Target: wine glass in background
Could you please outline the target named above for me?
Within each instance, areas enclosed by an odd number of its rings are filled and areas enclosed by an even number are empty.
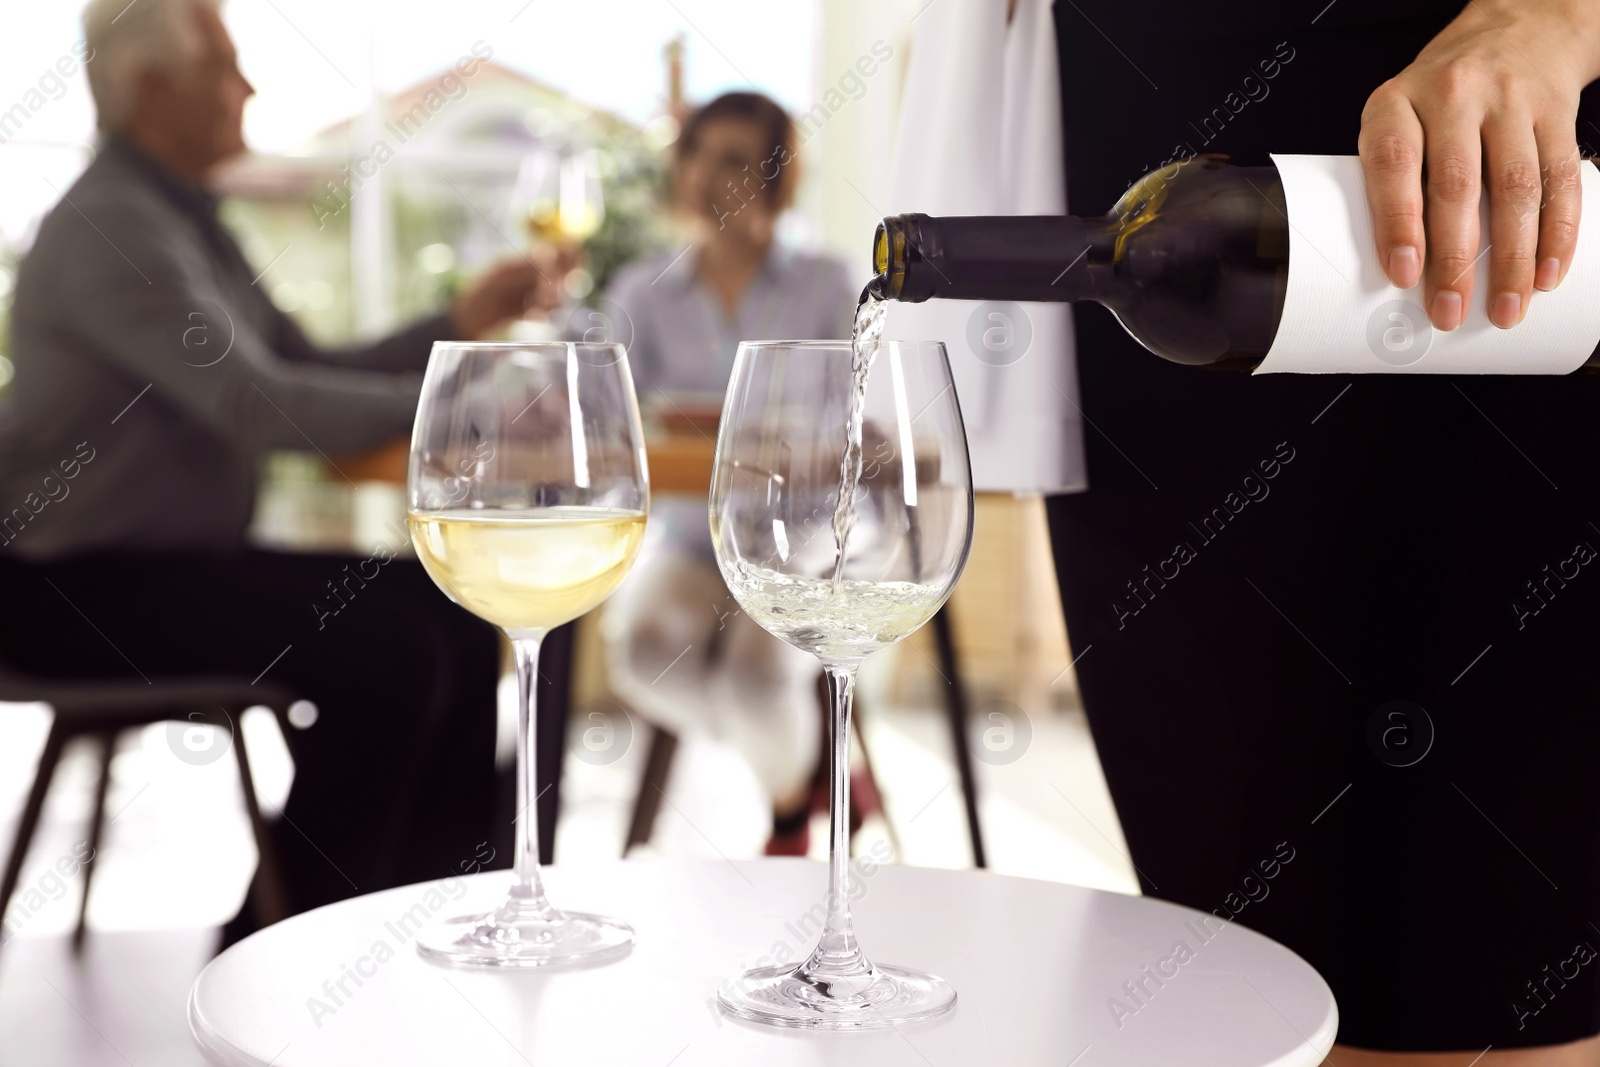
[[[551,151],[542,149],[528,153],[523,159],[513,186],[512,214],[535,241],[552,244],[581,243],[596,234],[604,218],[604,202],[597,153],[591,150],[562,157]]]
[[[503,630],[513,645],[519,696],[513,887],[504,902],[490,914],[461,917],[427,928],[417,936],[419,952],[438,961],[493,966],[530,966],[602,960],[625,952],[634,940],[632,927],[609,918],[556,910],[545,897],[538,866],[534,744],[535,682],[540,644],[548,631],[595,608],[616,588],[631,567],[642,541],[648,507],[648,479],[639,414],[626,355],[621,345],[558,343],[438,343],[434,347],[425,376],[410,453],[408,519],[415,549],[428,574],[453,601]]]
[[[557,220],[560,237],[569,242],[579,245],[595,235],[604,221],[605,211],[598,152],[593,149],[569,155],[562,162],[560,168]]]
[[[830,699],[831,842],[826,921],[816,947],[804,961],[748,971],[721,984],[718,1002],[735,1015],[776,1025],[823,1029],[871,1028],[934,1017],[954,1007],[955,992],[945,980],[907,968],[871,963],[856,943],[849,909],[848,768],[849,723],[856,671],[865,656],[902,640],[929,620],[948,598],[964,566],[971,540],[973,500],[965,434],[944,346],[934,342],[876,343],[877,355],[857,376],[849,341],[744,342],[739,348],[722,415],[710,503],[710,521],[718,567],[743,610],[767,631],[822,660]],[[842,474],[859,474],[859,484],[840,509]],[[847,426],[859,426],[858,448],[847,451]]]
[[[538,149],[525,155],[512,188],[511,215],[536,244],[556,249],[558,262],[574,262],[578,248],[597,233],[606,217],[598,151],[586,150],[562,156],[548,149]],[[552,323],[564,322],[573,302],[587,296],[593,280],[581,266],[568,269],[561,280],[568,302],[549,317]]]

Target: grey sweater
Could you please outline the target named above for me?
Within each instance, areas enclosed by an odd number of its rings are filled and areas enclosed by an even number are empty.
[[[214,198],[169,173],[128,143],[113,136],[46,218],[18,273],[11,323],[15,379],[0,412],[0,552],[39,560],[102,551],[228,550],[242,545],[255,497],[259,459],[270,450],[319,450],[327,455],[373,446],[410,430],[431,341],[450,335],[448,318],[430,318],[375,344],[332,350],[319,348],[266,296],[235,242],[216,220]]]

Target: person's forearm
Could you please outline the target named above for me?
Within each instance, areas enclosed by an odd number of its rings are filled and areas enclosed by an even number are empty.
[[[302,338],[287,340],[283,345],[286,358],[348,368],[377,371],[420,371],[425,369],[433,341],[452,339],[458,335],[449,314],[438,314],[417,321],[392,334],[373,342],[325,349],[318,348]]]
[[[380,374],[329,367],[300,367],[284,364],[260,367],[220,388],[213,403],[227,414],[232,436],[254,452],[314,449],[326,455],[373,448],[409,432],[420,390],[420,378],[414,373]]]
[[[1512,39],[1524,32],[1533,34],[1548,44],[1548,52],[1524,57],[1557,87],[1569,82],[1582,86],[1600,78],[1600,4],[1593,0],[1469,0],[1461,14],[1436,40],[1449,42],[1455,35],[1474,32],[1476,18],[1486,20],[1495,32],[1508,35]],[[1555,60],[1561,67],[1556,71],[1546,70],[1541,64]]]

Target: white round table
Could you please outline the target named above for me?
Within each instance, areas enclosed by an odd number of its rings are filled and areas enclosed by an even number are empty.
[[[624,960],[584,970],[540,972],[446,968],[422,960],[411,942],[417,922],[492,907],[509,881],[506,871],[383,891],[311,911],[259,932],[214,959],[193,985],[188,1013],[196,1040],[212,1063],[231,1066],[410,1065],[657,1067],[840,1065],[1122,1067],[1318,1067],[1335,1038],[1338,1011],[1328,986],[1300,956],[1249,929],[1159,901],[981,872],[881,867],[859,881],[853,915],[864,950],[875,960],[930,970],[950,980],[959,994],[955,1011],[939,1020],[886,1031],[826,1034],[764,1027],[722,1014],[714,996],[722,978],[773,953],[794,959],[811,947],[826,881],[825,866],[798,858],[733,862],[709,860],[636,861],[546,870],[547,887],[556,905],[614,915],[634,924],[638,943]]]

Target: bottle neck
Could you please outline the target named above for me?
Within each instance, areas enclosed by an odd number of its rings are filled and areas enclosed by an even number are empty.
[[[1113,264],[1117,228],[1110,219],[1063,216],[940,216],[909,214],[886,218],[880,226],[875,244],[876,285],[884,298],[918,303],[931,298],[1053,302],[1091,300],[1114,305],[1117,285]]]

